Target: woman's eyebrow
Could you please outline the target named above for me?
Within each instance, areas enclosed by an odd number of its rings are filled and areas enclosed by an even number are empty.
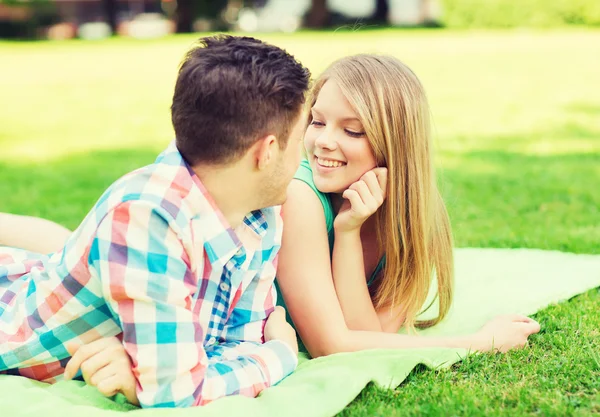
[[[316,113],[320,115],[322,115],[322,114],[317,108],[313,106],[310,110],[312,112]]]
[[[342,122],[353,122],[353,121],[361,123],[359,119],[358,118],[353,116],[349,116],[340,120]],[[314,107],[313,106],[310,110],[320,116],[324,115],[323,114],[318,108]]]

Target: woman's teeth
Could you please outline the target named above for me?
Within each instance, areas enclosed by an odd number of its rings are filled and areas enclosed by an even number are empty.
[[[318,158],[317,157],[317,161],[321,166],[330,167],[336,168],[345,165],[344,163],[339,161],[329,160]]]

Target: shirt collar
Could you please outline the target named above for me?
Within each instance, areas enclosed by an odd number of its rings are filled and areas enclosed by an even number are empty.
[[[211,195],[190,166],[181,155],[173,141],[161,155],[157,158],[156,163],[180,166],[182,171],[186,172],[192,179],[193,186],[198,192],[194,193],[194,204],[195,218],[200,224],[200,228],[205,239],[205,249],[211,263],[228,261],[245,246],[238,235],[231,227]],[[261,239],[267,235],[268,224],[265,215],[262,210],[255,210],[246,215],[241,226],[249,229]]]

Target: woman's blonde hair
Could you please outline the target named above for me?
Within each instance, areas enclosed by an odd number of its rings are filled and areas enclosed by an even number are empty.
[[[333,63],[315,82],[308,104],[312,107],[322,86],[329,79],[335,80],[344,95],[357,114],[363,126],[378,165],[388,168],[388,186],[386,199],[376,214],[378,243],[386,255],[385,269],[377,280],[372,295],[376,308],[399,306],[400,314],[405,316],[405,327],[430,327],[443,319],[449,310],[453,293],[453,254],[451,229],[447,212],[436,183],[435,170],[433,165],[429,107],[423,87],[414,73],[400,61],[390,56],[357,55],[343,58]],[[424,306],[435,274],[437,278],[439,306],[439,315],[432,320],[417,321],[417,317]]]

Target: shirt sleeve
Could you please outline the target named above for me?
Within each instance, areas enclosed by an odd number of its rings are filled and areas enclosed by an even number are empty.
[[[276,259],[269,259],[264,265],[260,274],[253,279],[241,295],[234,308],[225,327],[221,342],[231,345],[231,342],[252,342],[259,345],[253,353],[261,357],[264,363],[268,365],[271,383],[275,384],[292,372],[298,364],[298,356],[287,343],[278,340],[274,340],[264,343],[264,328],[267,318],[274,310],[277,299],[277,294],[274,284],[276,265]],[[239,346],[240,350],[246,349],[249,343]]]
[[[289,365],[284,366],[280,358],[286,355],[282,342],[262,344],[237,341],[225,344],[209,358],[203,344],[206,330],[193,311],[196,302],[213,303],[209,299],[194,301],[200,289],[196,276],[190,268],[190,257],[182,240],[159,209],[146,202],[135,201],[123,203],[110,212],[99,224],[89,255],[90,272],[99,276],[102,282],[104,297],[123,330],[123,344],[132,360],[133,369],[138,385],[138,397],[142,407],[185,407],[206,404],[223,396],[237,394],[253,397],[292,371]]]
[[[252,261],[260,261],[262,266],[236,301],[235,306],[230,315],[225,327],[221,342],[249,342],[264,343],[264,326],[269,315],[273,312],[277,302],[277,291],[274,284],[276,275],[278,255],[281,244],[283,222],[279,206],[264,211],[268,225],[268,233],[263,237],[260,250],[253,255],[260,258]],[[273,384],[282,379],[294,370],[298,362],[298,357],[288,345],[282,341],[274,340],[263,344],[266,350],[264,354],[271,358],[275,350],[279,359],[268,362],[274,365],[270,371]]]
[[[224,341],[246,341],[263,342],[264,327],[268,317],[274,310],[277,299],[277,293],[274,285],[276,261],[268,260],[264,265],[260,273],[255,276],[243,292],[239,297],[224,329],[223,338]]]

